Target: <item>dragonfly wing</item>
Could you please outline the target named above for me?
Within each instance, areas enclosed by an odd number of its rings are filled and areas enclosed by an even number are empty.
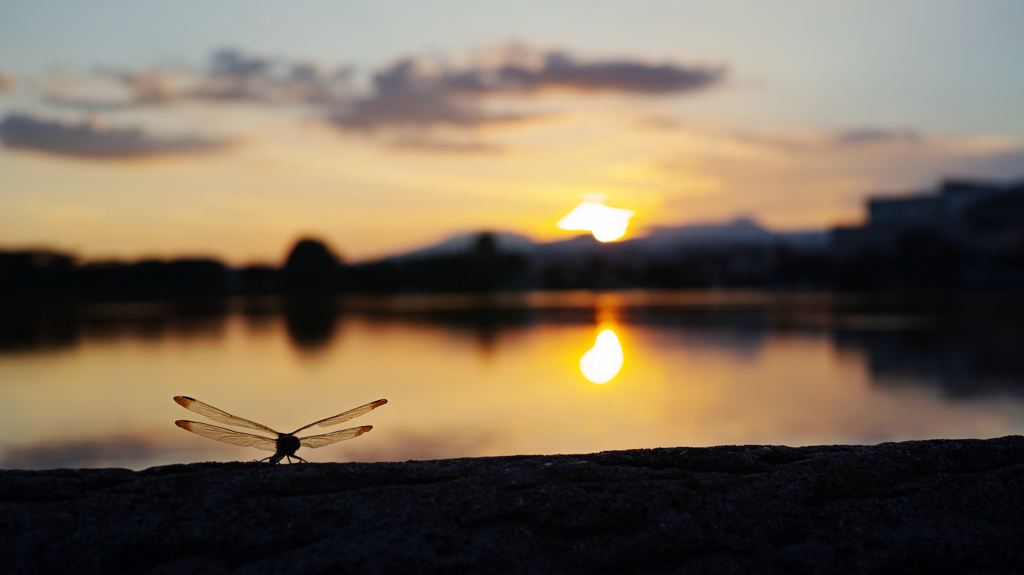
[[[372,429],[372,426],[362,426],[360,427],[346,429],[326,434],[300,438],[300,444],[305,447],[312,448],[317,448],[329,445],[338,442],[354,438]]]
[[[381,399],[325,419],[309,424],[293,432],[292,435],[299,432],[314,426],[324,427],[328,427],[339,424],[360,416],[378,407],[387,403],[387,399]]]
[[[277,452],[276,440],[268,438],[240,432],[198,422],[179,420],[174,424],[186,430],[211,439],[243,447],[253,447],[266,451]]]
[[[282,434],[263,425],[235,416],[192,398],[184,396],[175,396],[174,401],[185,408],[202,415],[212,420],[230,425],[258,430],[277,436],[283,435]]]

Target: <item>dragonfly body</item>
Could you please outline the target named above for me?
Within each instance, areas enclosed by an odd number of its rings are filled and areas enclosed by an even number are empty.
[[[281,433],[261,424],[235,416],[192,398],[184,396],[175,396],[174,401],[189,410],[199,413],[213,420],[235,426],[253,429],[272,435],[272,438],[233,430],[198,422],[179,420],[175,422],[177,426],[202,436],[231,444],[274,452],[273,456],[263,459],[275,465],[285,459],[291,462],[291,458],[306,462],[294,453],[301,447],[317,448],[356,437],[371,430],[373,426],[364,426],[346,429],[330,433],[299,438],[296,433],[314,426],[329,427],[357,417],[387,403],[386,399],[378,400],[328,418],[307,425],[291,433]]]
[[[301,443],[299,439],[293,435],[287,434],[281,434],[275,441],[276,451],[273,455],[259,461],[268,461],[272,464],[277,464],[287,457],[289,462],[294,458],[305,463],[306,461],[294,453],[301,447]]]
[[[293,435],[287,434],[282,434],[276,441],[277,452],[270,458],[270,462],[275,464],[280,462],[284,457],[295,457],[303,461],[295,453],[301,445],[300,440]]]

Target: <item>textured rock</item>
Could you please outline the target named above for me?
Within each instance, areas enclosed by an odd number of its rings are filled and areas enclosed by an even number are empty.
[[[875,446],[667,448],[565,456],[530,456],[364,464],[303,464],[273,467],[254,463],[173,465],[136,472],[114,469],[0,472],[0,553],[4,572],[305,573],[594,573],[598,572],[791,573],[1024,573],[1024,437],[996,439],[892,443]]]

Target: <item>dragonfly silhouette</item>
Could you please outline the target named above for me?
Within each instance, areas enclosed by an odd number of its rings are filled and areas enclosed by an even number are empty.
[[[261,424],[235,416],[192,398],[183,396],[175,396],[174,401],[187,409],[205,416],[212,420],[230,425],[258,430],[276,436],[271,438],[236,431],[204,423],[182,420],[175,421],[176,425],[186,430],[208,438],[243,447],[253,447],[266,451],[273,451],[273,455],[261,460],[276,464],[286,457],[291,464],[291,457],[306,463],[306,461],[294,454],[300,447],[319,448],[338,442],[354,438],[373,429],[369,425],[341,430],[330,433],[299,438],[294,434],[314,426],[329,427],[353,419],[387,403],[387,399],[381,399],[328,418],[314,422],[287,434],[281,433]]]

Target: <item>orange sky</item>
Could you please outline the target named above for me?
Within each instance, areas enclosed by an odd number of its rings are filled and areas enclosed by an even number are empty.
[[[429,10],[407,2],[399,19],[383,6],[320,5],[304,10],[270,4],[249,6],[246,12],[182,8],[178,3],[35,6],[0,6],[0,248],[45,247],[74,251],[87,259],[211,256],[233,263],[280,262],[293,242],[306,235],[322,238],[348,260],[364,260],[424,246],[453,235],[484,230],[517,232],[544,241],[573,236],[554,225],[588,194],[604,194],[609,206],[634,212],[626,239],[654,226],[722,222],[748,216],[775,230],[819,229],[861,221],[869,195],[932,189],[944,175],[1005,179],[1024,177],[1024,128],[1018,108],[1024,84],[1018,68],[1024,44],[1015,26],[1021,6],[999,0],[959,3],[946,0],[836,3],[684,0],[561,10],[530,0],[481,4],[454,0]]]
[[[872,192],[928,185],[939,175],[988,157],[1016,151],[1013,140],[994,138],[914,138],[847,143],[824,131],[779,131],[765,135],[661,122],[631,111],[591,109],[516,124],[478,129],[475,136],[495,147],[489,151],[457,151],[393,146],[371,136],[344,133],[312,122],[285,123],[269,118],[225,150],[201,154],[129,160],[68,159],[30,151],[0,150],[5,192],[0,213],[0,246],[47,245],[96,257],[211,255],[237,263],[280,260],[291,243],[302,234],[322,237],[349,259],[366,259],[413,248],[462,232],[486,229],[514,231],[543,241],[573,236],[554,226],[585,194],[606,193],[609,205],[635,211],[627,238],[650,226],[726,220],[747,214],[776,229],[818,228],[861,219],[864,196]]]

